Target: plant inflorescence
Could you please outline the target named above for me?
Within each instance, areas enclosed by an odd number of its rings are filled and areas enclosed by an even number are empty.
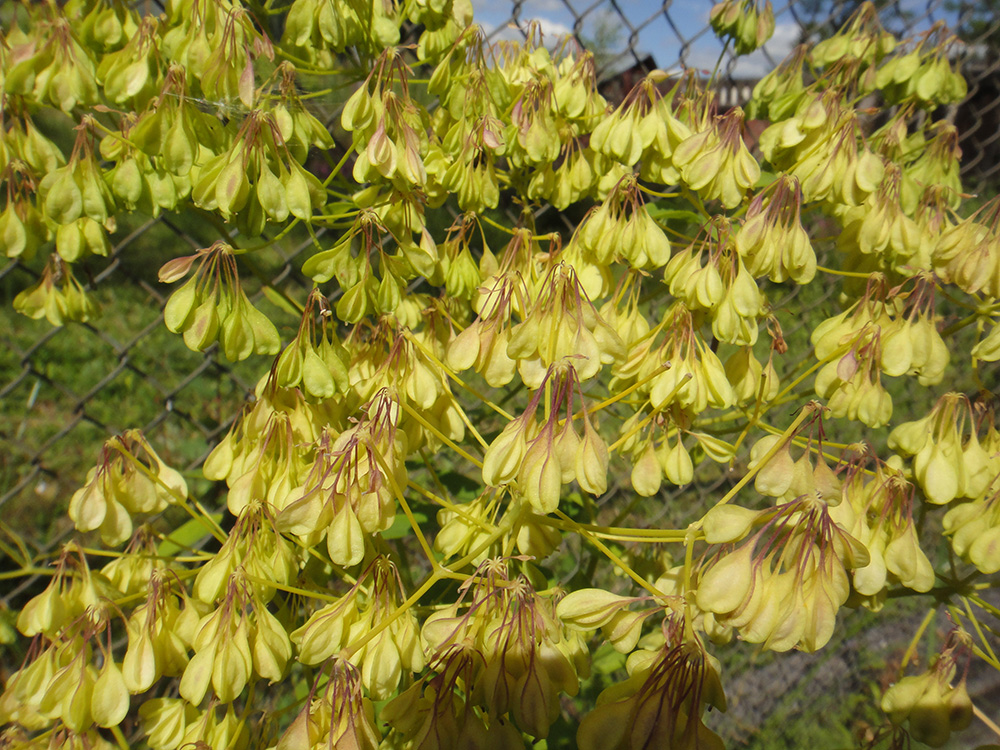
[[[726,710],[725,677],[714,653],[742,641],[776,652],[823,649],[847,607],[879,611],[889,597],[914,596],[950,613],[955,627],[924,672],[904,677],[929,615],[880,703],[888,724],[871,742],[942,744],[974,719],[965,677],[972,656],[1000,668],[991,640],[999,613],[987,595],[1000,568],[1000,437],[982,366],[1000,359],[1000,201],[964,217],[956,130],[939,111],[966,94],[943,26],[902,43],[884,31],[867,3],[838,34],[794,53],[756,85],[748,110],[718,108],[715,75],[651,73],[614,106],[600,94],[592,55],[569,44],[487,42],[467,0],[295,0],[288,8],[236,0],[175,0],[160,14],[142,14],[121,0],[26,4],[0,38],[0,177],[6,189],[0,225],[3,252],[39,269],[36,283],[16,295],[16,310],[59,326],[99,315],[78,269],[109,253],[121,217],[186,212],[215,234],[202,249],[166,262],[159,279],[172,287],[163,323],[192,349],[262,363],[254,396],[193,479],[168,465],[138,429],[110,438],[68,508],[79,535],[46,561],[8,545],[17,576],[48,575],[17,613],[16,627],[30,644],[0,693],[1,747],[299,748],[520,748],[549,738],[555,724],[570,722],[581,749],[722,748],[707,710]],[[248,259],[292,238],[312,247],[300,271],[316,285],[306,296],[271,287],[284,306],[271,314],[244,286]],[[713,29],[741,55],[759,48],[775,29],[770,4],[728,0],[711,11]],[[601,642],[623,655],[624,668],[590,704],[577,699]],[[206,479],[225,487],[225,514],[201,502]],[[325,97],[339,106],[331,129],[307,103]],[[767,125],[751,148],[747,117]],[[543,206],[563,212],[564,223],[550,223]]]

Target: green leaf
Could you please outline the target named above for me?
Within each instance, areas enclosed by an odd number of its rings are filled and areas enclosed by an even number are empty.
[[[699,226],[704,222],[704,217],[693,211],[681,209],[671,209],[665,208],[657,203],[647,204],[647,211],[653,219],[661,223],[665,223],[669,221],[675,222],[687,222]]]
[[[162,541],[158,547],[157,554],[162,557],[167,557],[175,555],[181,551],[194,548],[197,543],[212,533],[212,528],[208,520],[202,517],[198,517],[190,520],[175,530]],[[222,519],[222,513],[213,513],[209,518],[217,525]]]
[[[9,645],[15,643],[18,637],[18,633],[15,626],[16,618],[16,614],[12,611],[5,608],[0,611],[0,645]]]
[[[406,515],[398,512],[391,526],[382,533],[382,538],[388,540],[393,539],[402,538],[410,534],[411,528]],[[413,512],[414,519],[422,526],[428,520],[428,516],[419,512]]]
[[[627,656],[619,652],[612,647],[610,643],[605,642],[598,647],[591,661],[591,669],[593,673],[605,675],[609,675],[624,669]]]
[[[533,587],[539,591],[548,589],[551,586],[549,582],[552,577],[551,573],[546,569],[538,566],[529,561],[525,561],[521,563],[521,572]]]
[[[440,478],[442,483],[452,495],[455,500],[462,502],[468,502],[478,497],[482,490],[481,482],[467,476],[458,472],[451,471],[440,474]]]
[[[777,174],[773,172],[762,169],[758,180],[754,187],[757,189],[763,188],[769,185],[777,179]]]
[[[270,286],[264,286],[263,293],[266,299],[274,305],[285,312],[295,317],[301,317],[304,307],[298,305],[296,301],[283,294],[278,290]]]

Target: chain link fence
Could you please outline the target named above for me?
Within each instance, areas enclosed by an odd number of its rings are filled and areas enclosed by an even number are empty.
[[[187,471],[195,492],[211,493],[210,483],[197,483],[197,469],[213,445],[225,434],[269,363],[259,356],[233,366],[214,346],[205,353],[194,353],[164,327],[162,309],[170,290],[156,280],[157,269],[167,260],[211,244],[191,217],[168,215],[155,220],[134,219],[120,228],[110,257],[86,263],[86,284],[106,313],[87,324],[72,323],[58,329],[17,315],[10,306],[15,295],[38,278],[37,266],[10,259],[0,269],[0,536],[14,528],[36,556],[53,551],[72,531],[64,509],[109,436],[139,426],[168,464]],[[477,2],[477,18],[492,39],[524,37],[534,22],[550,41],[566,35],[595,53],[603,86],[613,100],[615,91],[626,92],[647,70],[686,67],[710,69],[719,64],[730,84],[720,96],[720,106],[738,105],[747,99],[754,83],[798,43],[827,35],[856,8],[857,3],[795,2],[776,8],[776,37],[761,51],[744,59],[733,58],[706,26],[711,2],[647,2],[643,0],[517,0],[510,4]],[[969,97],[948,114],[959,127],[965,176],[972,189],[990,193],[1000,173],[1000,19],[984,16],[975,5],[947,0],[933,0],[920,4],[898,1],[882,5],[884,24],[897,34],[920,33],[939,20],[964,34],[966,41],[957,48],[966,58]],[[244,282],[255,303],[276,320],[285,320],[284,342],[293,337],[297,319],[276,309],[281,299],[264,291],[267,285],[301,301],[312,284],[298,272],[311,239],[276,244],[255,256]],[[34,582],[20,579],[0,597],[4,604],[19,599]],[[568,232],[573,224],[547,206],[538,217]],[[801,325],[784,336],[808,349],[808,330]],[[706,495],[723,478],[708,477],[699,491]],[[812,292],[809,309],[822,305],[827,298]],[[670,518],[644,518],[639,522],[668,523]],[[660,512],[670,514],[677,505],[662,504]],[[908,404],[898,403],[896,415],[907,413]],[[777,307],[790,306],[791,298],[779,301]]]
[[[109,436],[139,426],[167,463],[187,472],[192,489],[210,506],[215,487],[198,479],[198,468],[211,448],[227,431],[269,363],[259,356],[234,366],[214,346],[204,353],[194,353],[164,327],[162,309],[171,290],[157,281],[157,270],[166,260],[210,245],[210,233],[189,216],[166,215],[154,220],[134,219],[120,227],[108,259],[93,259],[80,274],[106,314],[87,324],[72,323],[60,328],[19,316],[11,307],[15,294],[38,279],[37,265],[9,259],[0,269],[0,488],[0,540],[12,528],[39,559],[54,550],[73,532],[65,508]],[[857,6],[857,2],[793,2],[776,8],[776,34],[764,49],[742,60],[732,56],[706,25],[711,2],[623,0],[515,0],[511,4],[476,2],[476,16],[491,39],[522,38],[538,28],[549,43],[566,36],[594,52],[604,93],[610,99],[624,95],[649,69],[721,68],[729,81],[720,93],[720,108],[745,103],[754,84],[797,44],[830,34]],[[899,0],[881,5],[883,24],[898,35],[921,33],[940,20],[961,33],[969,97],[947,114],[959,129],[966,183],[971,189],[992,194],[1000,174],[1000,23],[976,4],[948,0],[908,3]],[[766,667],[781,670],[788,685],[793,671],[814,687],[810,691],[763,699],[758,678],[748,678],[731,686],[738,701],[726,734],[734,741],[760,730],[762,717],[795,700],[812,701],[829,691],[858,692],[859,669],[846,642],[822,656],[798,655],[796,665]],[[283,341],[291,339],[298,320],[279,311],[280,301],[266,286],[302,301],[312,284],[298,272],[311,239],[274,244],[255,256],[242,281],[256,304],[277,321],[284,320]],[[793,296],[809,292],[797,329],[783,332],[794,350],[807,351],[809,330],[803,322],[836,291],[794,290],[775,307],[790,307]],[[676,525],[684,520],[670,517],[689,502],[649,505],[636,523]],[[2,606],[19,603],[38,582],[19,578],[0,597]],[[704,499],[730,480],[722,473],[702,477],[694,492]],[[574,224],[549,206],[536,217],[567,234]],[[928,406],[902,401],[896,401],[896,416]],[[847,638],[875,640],[885,635],[855,633]],[[895,638],[913,629],[897,620]],[[0,569],[13,563],[0,557]],[[982,376],[996,378],[995,367]]]
[[[87,284],[108,314],[89,323],[57,328],[16,315],[10,307],[14,295],[38,278],[32,265],[10,259],[0,270],[0,293],[5,321],[0,332],[0,506],[4,522],[26,531],[39,552],[49,549],[69,531],[63,509],[107,437],[130,427],[140,426],[168,462],[194,472],[212,445],[225,433],[265,367],[258,357],[234,367],[214,347],[203,354],[191,352],[163,326],[161,310],[170,291],[156,281],[156,269],[167,259],[207,245],[182,217],[165,216],[121,227],[107,263],[90,263]],[[513,4],[477,2],[477,19],[492,39],[524,37],[534,24],[550,43],[567,35],[596,53],[601,78],[611,98],[653,68],[710,68],[717,61],[728,74],[731,88],[720,95],[721,106],[745,102],[754,83],[797,44],[829,33],[857,7],[857,3],[798,2],[776,8],[776,35],[763,50],[738,60],[716,39],[706,24],[711,2],[655,2],[607,0],[514,0]],[[957,48],[967,56],[968,98],[949,115],[959,125],[967,180],[975,189],[990,190],[1000,168],[997,153],[1000,130],[1000,55],[989,54],[990,45],[1000,38],[1000,19],[984,18],[977,6],[946,0],[912,4],[897,0],[880,9],[885,26],[899,35],[917,34],[941,20],[966,35],[967,41]],[[298,271],[307,242],[273,246],[254,274],[300,299],[311,285]],[[255,300],[266,307],[258,283]]]

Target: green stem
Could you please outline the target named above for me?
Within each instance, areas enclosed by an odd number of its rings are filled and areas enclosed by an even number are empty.
[[[781,438],[761,457],[760,461],[737,482],[716,505],[724,505],[733,499],[739,491],[755,477],[759,472],[785,445],[801,424],[818,410],[822,408],[817,402],[809,402],[801,411],[794,421],[782,434]]]
[[[990,657],[990,661],[996,668],[1000,669],[1000,663],[989,642],[983,632],[979,622],[972,610],[967,597],[960,597],[967,616],[971,622],[983,645]]]
[[[405,412],[458,454],[481,469],[483,465],[481,461],[470,454],[441,432],[433,425],[406,403],[401,401],[400,404]]]
[[[623,572],[631,578],[640,586],[659,600],[665,600],[664,594],[634,571],[624,560],[610,549],[594,534],[575,522],[563,512],[557,509],[555,513],[566,522],[574,526],[576,532],[599,550]]]
[[[115,739],[117,746],[122,750],[129,750],[130,746],[120,727],[116,725],[110,728],[110,730]]]
[[[51,576],[55,575],[56,571],[49,568],[44,568],[26,567],[19,570],[11,571],[6,571],[0,572],[0,580],[6,580],[31,576]]]
[[[655,529],[636,529],[624,527],[595,525],[582,523],[574,521],[564,521],[548,516],[538,518],[537,522],[567,531],[577,533],[584,531],[596,537],[613,541],[656,543],[674,543],[684,541],[688,534],[687,530]]]
[[[929,609],[920,625],[911,640],[904,654],[900,664],[900,676],[902,674],[910,660],[913,658],[918,644],[924,633],[932,621],[937,611],[936,606]]]

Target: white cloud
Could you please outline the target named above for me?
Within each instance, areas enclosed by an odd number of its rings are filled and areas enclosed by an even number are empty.
[[[524,15],[531,16],[542,13],[553,13],[567,10],[562,0],[529,0],[522,5]]]
[[[551,48],[558,45],[564,37],[573,35],[572,29],[565,24],[545,17],[523,18],[519,21],[522,28],[526,30],[530,21],[535,21],[538,25],[542,34],[544,46]],[[525,37],[521,30],[510,23],[501,26],[484,22],[480,22],[488,38],[493,42],[505,40],[523,41]]]
[[[769,41],[765,44],[765,48],[770,55],[777,60],[783,59],[796,45],[799,41],[802,29],[798,23],[793,21],[784,23],[777,24],[774,33]]]
[[[799,41],[801,31],[801,27],[795,22],[776,24],[774,33],[771,38],[765,45],[766,55],[760,50],[738,59],[734,69],[734,76],[739,77],[761,77],[771,71],[774,66],[767,56],[779,63],[788,55]]]
[[[507,23],[502,26],[485,22],[479,22],[489,42],[494,43],[501,41],[524,41],[524,36],[520,30],[516,28],[513,24]]]
[[[546,44],[551,44],[559,41],[566,36],[572,36],[573,32],[571,28],[565,24],[543,17],[539,17],[534,19],[538,22]]]
[[[519,14],[521,19],[529,19],[541,16],[566,15],[568,10],[562,0],[528,0],[521,5]],[[496,0],[472,0],[475,15],[477,19],[483,14],[494,16],[501,14],[510,15],[512,8],[510,3]]]
[[[694,45],[688,52],[684,60],[684,64],[687,68],[709,72],[713,71],[720,54],[720,50],[716,48],[705,47]],[[662,67],[663,62],[657,61]]]

